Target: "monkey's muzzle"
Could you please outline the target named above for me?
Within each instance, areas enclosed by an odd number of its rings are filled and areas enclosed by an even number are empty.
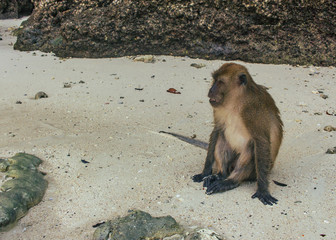
[[[214,107],[218,106],[219,104],[220,106],[220,102],[214,98],[210,98],[209,101],[210,104]]]

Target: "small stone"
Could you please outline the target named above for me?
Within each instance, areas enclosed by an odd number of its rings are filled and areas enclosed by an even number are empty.
[[[18,101],[20,100],[16,101],[16,104],[22,104],[22,101]]]
[[[142,56],[138,56],[133,59],[135,61],[147,63],[154,63],[155,61],[155,57],[152,55],[144,55]]]
[[[198,63],[192,63],[190,66],[197,68],[202,68],[206,66],[206,65],[202,63],[196,64]]]
[[[332,148],[330,148],[325,152],[328,154],[336,154],[336,147]]]
[[[64,83],[63,87],[66,88],[71,88],[72,85],[69,83]]]
[[[332,131],[336,131],[336,127],[334,127],[330,125],[324,127],[324,131],[331,132]]]
[[[320,94],[320,97],[324,99],[327,99],[328,97],[328,95],[322,94]]]
[[[36,100],[42,98],[48,98],[48,96],[45,92],[41,91],[35,94],[35,98]]]

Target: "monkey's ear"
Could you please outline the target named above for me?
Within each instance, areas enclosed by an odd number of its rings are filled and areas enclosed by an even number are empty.
[[[239,81],[240,85],[246,85],[247,83],[247,78],[246,74],[243,74],[239,75]]]

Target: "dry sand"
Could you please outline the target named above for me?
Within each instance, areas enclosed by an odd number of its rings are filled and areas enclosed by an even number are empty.
[[[189,177],[202,171],[206,151],[157,132],[162,130],[180,133],[189,136],[196,134],[198,139],[207,141],[212,128],[212,111],[207,98],[207,93],[211,79],[211,72],[217,69],[225,61],[208,61],[183,57],[157,56],[155,63],[135,62],[128,58],[104,59],[59,59],[50,53],[14,51],[12,44],[16,41],[7,28],[19,25],[22,20],[0,20],[0,34],[3,39],[0,44],[0,157],[9,157],[21,151],[34,154],[44,160],[39,170],[46,172],[49,185],[43,201],[28,212],[11,231],[0,233],[0,240],[77,239],[90,239],[94,231],[93,225],[104,220],[127,214],[127,209],[140,209],[156,216],[171,215],[180,223],[190,226],[201,226],[213,229],[228,239],[336,239],[336,178],[335,173],[336,155],[324,154],[328,148],[336,146],[335,132],[322,131],[325,125],[336,125],[336,116],[327,115],[326,111],[336,111],[336,68],[302,67],[241,63],[247,67],[256,82],[267,86],[281,111],[285,130],[284,140],[276,163],[270,179],[286,183],[288,187],[280,187],[271,182],[270,191],[280,202],[274,206],[265,206],[259,201],[250,197],[256,190],[256,183],[244,183],[238,188],[225,193],[207,196],[201,185],[193,182]],[[34,94],[42,90],[50,96],[46,99],[34,100]],[[199,69],[191,67],[190,63],[202,63],[207,66]],[[178,95],[165,92],[170,88],[175,88],[182,93]],[[320,89],[330,98],[324,99],[315,93]],[[64,83],[71,83],[71,88],[64,88]]]

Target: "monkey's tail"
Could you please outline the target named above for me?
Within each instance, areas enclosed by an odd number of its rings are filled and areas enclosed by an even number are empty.
[[[178,134],[169,132],[161,131],[158,133],[163,133],[168,134],[177,138],[180,140],[195,146],[206,150],[208,149],[208,143],[204,142],[200,140],[195,139]]]

